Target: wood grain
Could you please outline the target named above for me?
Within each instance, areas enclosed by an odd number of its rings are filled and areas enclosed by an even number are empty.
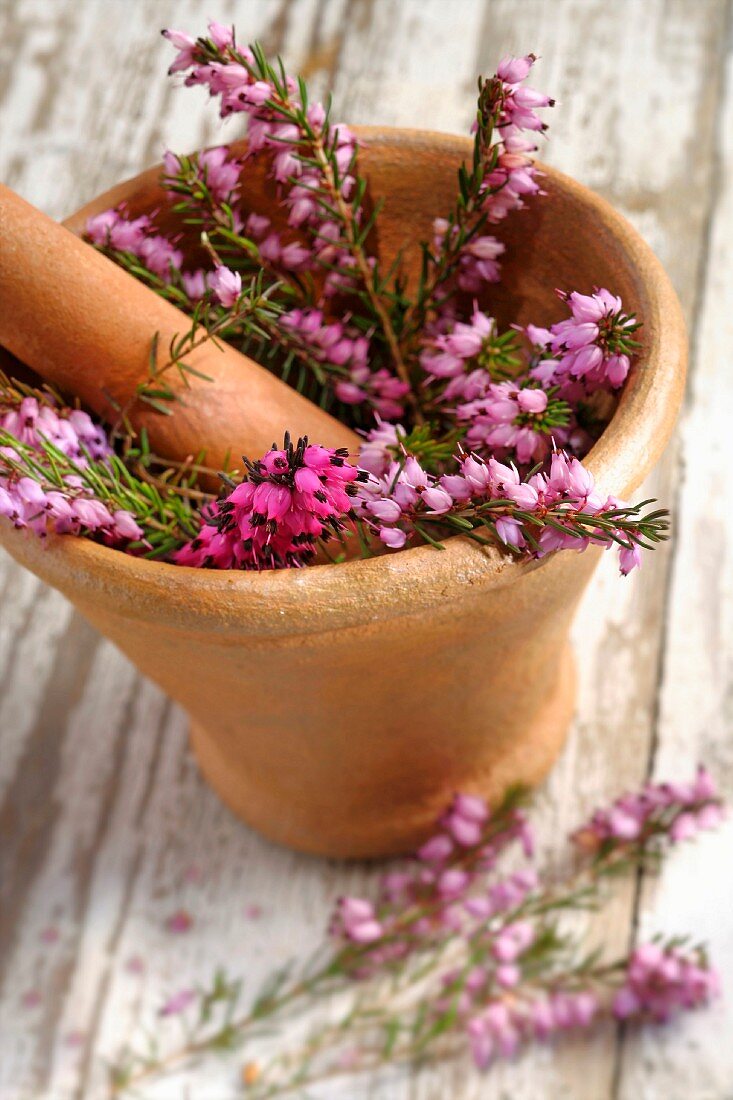
[[[732,789],[731,692],[730,494],[722,459],[730,408],[730,301],[733,294],[733,79],[723,80],[731,10],[725,0],[461,0],[257,0],[221,0],[214,9],[192,0],[7,0],[0,4],[0,178],[56,217],[157,159],[164,145],[181,150],[238,135],[236,122],[223,127],[199,90],[177,91],[163,77],[169,54],[156,31],[170,24],[196,30],[210,13],[283,52],[291,69],[305,68],[317,92],[333,88],[338,116],[351,120],[464,130],[471,120],[475,76],[505,52],[533,50],[544,55],[536,82],[559,98],[546,159],[608,196],[646,236],[669,270],[686,309],[696,355],[682,435],[648,489],[676,505],[676,541],[626,582],[605,561],[575,624],[580,673],[580,707],[568,748],[539,800],[536,820],[547,856],[555,856],[568,829],[596,803],[652,774],[684,774],[702,756]],[[210,974],[221,961],[253,983],[271,966],[317,943],[334,895],[364,887],[376,872],[304,859],[273,848],[232,819],[200,781],[187,751],[183,717],[110,646],[73,615],[64,600],[1,558],[0,579],[0,1096],[4,1100],[94,1100],[105,1095],[103,1062],[142,1024],[152,1021],[163,996]],[[346,1086],[333,1095],[437,1100],[443,1097],[592,1100],[727,1100],[733,1092],[730,1006],[638,1041],[607,1030],[589,1043],[539,1051],[483,1079],[463,1065],[378,1086]],[[631,886],[600,915],[599,933],[619,952],[651,930],[691,929],[711,940],[733,996],[733,836],[730,830],[680,855],[658,885]],[[234,1074],[212,1066],[149,1091],[150,1097],[222,1100],[235,1093]],[[181,908],[194,917],[190,932],[176,936],[165,930],[166,918]],[[35,990],[41,1003],[23,1008],[23,996]],[[144,973],[132,973],[128,962],[139,955]],[[263,908],[259,920],[245,914],[255,903]]]

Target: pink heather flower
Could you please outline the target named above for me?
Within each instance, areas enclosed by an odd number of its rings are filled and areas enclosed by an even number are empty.
[[[445,870],[438,879],[438,890],[441,896],[445,898],[456,898],[463,894],[472,881],[470,875],[466,872],[456,868]]]
[[[438,334],[432,341],[427,343],[421,355],[421,365],[428,378],[450,378],[465,374],[467,368],[465,364],[474,360],[487,348],[490,341],[496,334],[496,323],[493,318],[475,308],[469,323],[457,321],[450,325],[448,331]],[[464,395],[467,384],[464,380],[462,391]]]
[[[454,502],[451,496],[445,489],[438,487],[429,487],[422,491],[421,496],[423,502],[432,513],[439,514],[447,512],[453,507]]]
[[[497,69],[497,74],[499,78],[509,84],[516,84],[521,82],[526,79],[536,59],[535,55],[529,54],[524,57],[518,58],[508,56],[502,59]]]
[[[210,19],[208,23],[208,28],[209,36],[219,49],[224,49],[233,45],[234,39],[234,28],[231,26],[227,26]]]
[[[619,548],[619,560],[621,573],[625,576],[637,568],[641,567],[642,560],[641,547],[637,544],[630,545]]]
[[[525,331],[537,354],[529,373],[544,386],[559,386],[559,396],[574,402],[598,390],[616,390],[623,384],[630,368],[631,356],[637,345],[632,335],[639,327],[633,314],[625,314],[621,300],[604,288],[596,288],[591,295],[557,292],[570,309],[571,317],[544,329],[529,325]]]
[[[219,265],[209,279],[209,284],[214,294],[223,307],[230,309],[238,302],[242,292],[242,281],[240,273],[232,271],[223,265]]]
[[[239,159],[230,157],[226,147],[214,147],[201,152],[198,157],[198,166],[199,172],[216,201],[223,201],[230,202],[238,187],[243,164]]]
[[[140,541],[144,535],[143,531],[136,521],[134,517],[129,511],[118,509],[112,514],[113,528],[116,536],[121,540]]]
[[[518,391],[516,398],[518,405],[522,412],[527,413],[542,413],[547,409],[548,399],[546,392],[541,389],[531,388],[525,388]]]
[[[458,422],[467,424],[466,443],[478,453],[487,453],[499,458],[513,457],[521,465],[533,464],[545,458],[555,446],[563,446],[567,441],[570,433],[556,414],[548,423],[546,417],[550,400],[545,390],[537,387],[535,380],[525,378],[493,384],[487,376],[482,393],[476,399],[455,405],[455,414]],[[565,407],[553,401],[553,413],[564,411]]]
[[[618,1018],[647,1017],[656,1022],[665,1022],[682,1010],[703,1006],[720,994],[720,984],[718,974],[708,966],[699,952],[687,956],[678,948],[668,948],[652,943],[637,947],[629,961],[625,983],[616,993],[613,1003],[613,1011]]]
[[[99,245],[104,245],[108,243],[110,231],[117,221],[119,216],[116,210],[110,209],[88,219],[86,225],[86,234],[93,243]]]
[[[504,988],[512,988],[520,982],[521,972],[518,967],[512,964],[502,964],[496,967],[495,975],[497,983]]]
[[[529,921],[520,921],[505,926],[498,935],[492,947],[492,953],[498,961],[504,963],[513,962],[521,956],[533,942],[535,937],[535,929]]]
[[[395,420],[404,413],[404,398],[410,388],[384,368],[375,370],[370,367],[370,344],[368,339],[357,330],[339,321],[327,321],[322,310],[309,308],[292,310],[283,316],[282,321],[298,342],[304,344],[315,359],[331,367],[341,369],[346,376],[335,381],[334,391],[338,399],[347,404],[370,404],[380,418]]]
[[[99,247],[108,247],[139,256],[144,242],[152,230],[150,219],[145,215],[132,219],[128,218],[123,206],[105,211],[88,219],[86,226],[86,236]]]
[[[108,528],[114,526],[114,520],[107,508],[103,503],[97,500],[80,497],[73,500],[71,507],[75,518],[80,525],[91,530],[101,527]]]
[[[86,226],[86,237],[98,247],[130,253],[166,284],[180,276],[180,269],[183,262],[183,254],[174,241],[154,231],[151,221],[146,215],[131,220],[126,214],[123,207],[106,211],[89,219]]]
[[[592,477],[578,460],[561,452],[554,452],[547,473],[534,474],[523,482],[516,468],[492,458],[486,462],[475,453],[459,457],[459,475],[444,475],[437,479],[425,472],[411,455],[392,461],[385,468],[383,459],[373,466],[381,470],[380,476],[366,475],[358,493],[357,515],[390,548],[403,548],[415,524],[434,515],[460,514],[465,504],[478,505],[485,501],[505,502],[506,509],[491,512],[497,537],[515,549],[523,549],[527,543],[524,524],[530,522],[514,515],[514,507],[539,514],[544,519],[549,509],[554,509],[553,522],[541,524],[534,554],[540,557],[560,549],[584,550],[591,544],[610,545],[612,540],[607,529],[586,526],[580,538],[574,516],[604,514],[624,507],[616,498],[603,498],[595,489]],[[633,536],[634,528],[626,528],[617,535],[625,544]],[[433,492],[438,488],[454,502],[449,507],[446,497]],[[634,563],[625,556],[621,564],[625,568]]]
[[[166,29],[161,32],[179,54],[169,68],[169,74],[187,70],[193,63],[196,47],[196,41],[190,36],[182,32],[170,29]]]
[[[719,797],[717,786],[711,774],[703,765],[699,765],[697,771],[695,780],[693,785],[692,792],[695,798],[701,801],[709,799],[718,799]]]
[[[417,855],[420,860],[428,864],[437,863],[442,863],[452,854],[454,847],[449,837],[441,834],[433,837],[418,849]]]
[[[457,794],[454,799],[444,819],[444,826],[456,842],[462,846],[469,847],[478,844],[481,838],[484,824],[489,820],[489,810],[484,800],[477,796],[462,794]]]
[[[597,810],[589,821],[579,828],[573,836],[577,845],[585,850],[594,851],[604,845],[634,843],[644,836],[661,839],[667,838],[673,843],[692,837],[701,827],[715,827],[722,819],[722,809],[715,785],[707,772],[700,768],[697,782],[689,784],[646,784],[638,795],[623,795],[609,807]]]
[[[496,529],[498,537],[507,545],[520,549],[526,545],[526,541],[522,532],[521,525],[519,521],[511,517],[500,517],[496,522]]]
[[[132,955],[127,961],[125,965],[126,971],[131,974],[138,975],[145,973],[145,961],[140,955]]]
[[[204,297],[207,287],[207,281],[206,274],[201,268],[191,272],[181,272],[181,281],[183,289],[190,300],[194,302],[198,301]]]
[[[163,1005],[159,1011],[159,1015],[164,1017],[182,1014],[192,1004],[196,1001],[197,997],[195,990],[189,989],[183,989],[170,997]]]
[[[554,100],[522,85],[536,59],[533,54],[522,58],[504,58],[494,79],[486,85],[490,91],[489,101],[482,108],[486,117],[496,118],[497,124],[491,142],[492,161],[484,185],[484,207],[491,222],[501,221],[510,211],[523,208],[525,196],[538,192],[537,171],[533,163],[533,156],[537,149],[536,143],[527,135],[546,129],[536,110],[553,105]]]
[[[140,258],[152,272],[164,278],[170,277],[171,271],[180,268],[183,261],[182,251],[174,246],[173,242],[161,235],[155,234],[145,237],[142,241],[137,252]]]
[[[698,822],[697,815],[687,812],[679,815],[670,828],[670,839],[674,842],[689,839],[695,836],[698,830]]]
[[[383,526],[378,528],[378,533],[380,538],[384,545],[392,549],[401,549],[405,546],[407,539],[407,535],[404,530],[397,528],[388,528]]]
[[[373,905],[365,899],[350,897],[344,897],[339,900],[336,911],[334,931],[338,930],[345,938],[359,944],[369,944],[381,939],[384,933],[382,926],[376,918]]]

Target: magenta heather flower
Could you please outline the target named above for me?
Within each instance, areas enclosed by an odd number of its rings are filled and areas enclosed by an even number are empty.
[[[240,484],[233,487],[225,498],[218,501],[203,513],[200,534],[175,553],[177,564],[221,568],[257,569],[303,565],[314,556],[317,543],[341,534],[352,519],[356,483],[367,476],[346,461],[348,452],[310,444],[303,438],[294,446],[287,435],[284,448],[273,449],[256,462],[247,462],[247,476]]]

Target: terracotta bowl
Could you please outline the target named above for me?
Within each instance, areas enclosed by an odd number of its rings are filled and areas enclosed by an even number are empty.
[[[422,838],[454,790],[477,791],[493,799],[510,783],[537,784],[559,754],[574,707],[574,676],[567,636],[575,608],[600,554],[563,552],[537,563],[521,563],[455,536],[442,553],[425,546],[365,561],[264,574],[203,571],[138,560],[84,540],[57,536],[45,543],[0,524],[0,538],[13,557],[68,596],[85,617],[190,714],[192,745],[204,775],[234,812],[270,838],[297,849],[331,856],[362,857],[404,852]],[[557,171],[546,168],[545,195],[498,227],[507,247],[503,283],[492,292],[491,307],[502,321],[549,323],[563,314],[554,287],[587,290],[605,284],[643,319],[643,347],[611,422],[587,460],[602,489],[627,497],[650,471],[668,442],[683,395],[687,343],[679,304],[664,269],[630,225],[597,195]],[[384,259],[429,232],[432,218],[450,207],[457,166],[471,148],[466,139],[418,131],[370,129],[362,132],[372,196],[387,199],[374,245]],[[161,206],[156,168],[106,193],[68,220],[80,232],[88,215],[124,199],[135,212]],[[244,195],[248,205],[261,209],[273,204],[258,178]]]

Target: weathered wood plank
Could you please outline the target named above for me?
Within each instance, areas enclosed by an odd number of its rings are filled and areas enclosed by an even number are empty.
[[[102,1062],[141,1021],[151,1021],[163,995],[209,976],[219,961],[246,974],[251,983],[273,965],[317,942],[333,895],[362,887],[373,872],[310,861],[273,848],[234,821],[203,786],[185,749],[185,720],[106,643],[97,644],[60,598],[3,562],[4,594],[0,624],[0,676],[7,676],[0,704],[1,775],[24,807],[13,888],[23,899],[13,919],[0,993],[0,1095],[9,1100],[102,1096]],[[318,88],[333,84],[339,117],[463,130],[471,118],[475,75],[509,50],[535,49],[545,57],[537,81],[560,98],[547,158],[610,196],[644,232],[667,265],[692,316],[708,206],[724,0],[585,2],[444,0],[311,0],[228,3],[211,12],[283,49],[292,68],[306,67]],[[0,41],[0,176],[56,216],[157,158],[165,143],[181,150],[234,135],[237,125],[222,127],[197,91],[174,92],[162,77],[169,55],[156,30],[167,23],[196,29],[207,14],[198,2],[87,0],[70,6],[53,0],[27,0],[7,6]],[[575,634],[581,646],[579,715],[569,745],[541,800],[540,827],[547,851],[556,853],[562,836],[593,803],[642,778],[650,754],[667,575],[667,559],[660,553],[638,578],[624,583],[606,561],[581,611]],[[498,1073],[489,1086],[463,1067],[357,1094],[432,1098],[481,1095],[611,1097],[617,1058],[612,1034],[554,1058],[544,1051]],[[604,914],[604,935],[621,950],[630,936],[631,891]],[[193,1096],[222,1098],[229,1081],[206,1072],[187,1079]],[[166,918],[183,907],[195,918],[190,932],[177,936],[165,930]],[[677,479],[672,461],[653,484],[665,496]],[[42,999],[37,1008],[18,1009],[23,992],[38,988]],[[44,798],[29,818],[37,771],[42,773]],[[185,1087],[180,1079],[150,1094],[178,1098]],[[147,960],[144,974],[130,973],[125,962],[138,954]],[[244,915],[254,902],[265,907],[261,921]],[[59,940],[44,943],[44,930],[57,926]],[[35,854],[30,868],[22,863],[27,842]],[[85,1034],[80,1046],[66,1041],[75,1031]],[[10,643],[26,624],[14,653]]]
[[[733,721],[733,532],[727,456],[728,422],[733,404],[733,384],[729,359],[733,330],[730,308],[733,291],[733,23],[728,28],[729,49],[723,111],[719,116],[713,212],[696,349],[697,366],[680,434],[683,461],[676,510],[678,520],[660,698],[654,773],[657,777],[687,778],[702,759],[713,771],[729,799],[733,793],[733,746],[729,735]],[[658,881],[646,882],[640,900],[640,939],[660,931],[669,935],[690,928],[696,940],[707,942],[723,980],[724,996],[715,1009],[666,1033],[630,1038],[623,1051],[618,1096],[629,1100],[644,1095],[644,1081],[653,1080],[661,1097],[728,1097],[733,1095],[733,1048],[721,1038],[733,1032],[733,829],[730,822],[719,835],[702,840],[670,863]]]

